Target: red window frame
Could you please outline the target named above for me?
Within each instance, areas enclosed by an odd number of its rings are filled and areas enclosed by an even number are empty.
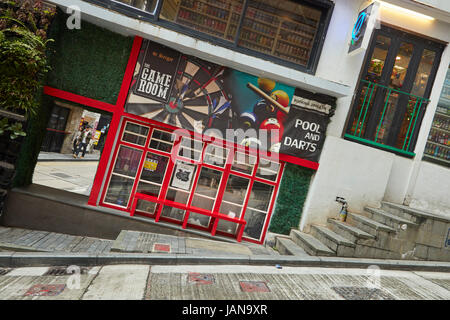
[[[193,228],[209,232],[213,235],[218,234],[260,244],[264,242],[265,237],[270,220],[284,167],[284,162],[271,158],[272,153],[267,153],[267,157],[262,156],[257,150],[237,145],[228,141],[203,136],[183,129],[183,135],[172,133],[178,128],[155,121],[125,114],[121,122],[120,129],[106,176],[104,187],[101,193],[99,205],[128,212],[132,215],[137,215],[155,219],[155,222],[164,221],[180,225],[184,228]],[[141,156],[131,191],[126,207],[107,202],[105,199],[119,151],[122,146],[131,148],[141,151]],[[146,196],[146,200],[158,203],[153,215],[136,209],[137,200],[136,195],[138,186],[146,157],[149,152],[157,155],[164,156],[169,158],[159,192],[158,197]],[[256,181],[273,187],[272,193],[261,234],[259,239],[243,236],[243,232],[246,226],[245,216],[253,185]],[[199,177],[203,167],[221,172],[221,179],[212,210],[206,210],[192,206],[192,202],[195,195]],[[186,191],[189,195],[185,205],[166,199],[167,194],[174,170],[177,161],[197,165],[190,191]],[[249,180],[243,204],[238,206],[242,207],[239,218],[230,218],[219,212],[226,186],[230,175],[238,176]],[[172,148],[170,153],[150,148],[151,137],[155,129],[168,132],[175,135]],[[133,123],[149,128],[144,146],[122,140],[127,123]],[[184,137],[202,142],[201,159],[197,161],[179,155],[181,140]],[[211,144],[227,150],[226,164],[222,167],[202,162],[207,146]],[[254,156],[256,161],[253,165],[251,175],[232,169],[233,161],[236,151],[244,154]],[[279,164],[278,173],[275,181],[257,177],[258,167],[261,157]],[[160,216],[164,206],[170,206],[186,210],[182,221]],[[206,214],[210,216],[208,227],[199,226],[188,222],[190,213]],[[236,233],[232,234],[217,230],[219,220],[226,220],[237,223]]]

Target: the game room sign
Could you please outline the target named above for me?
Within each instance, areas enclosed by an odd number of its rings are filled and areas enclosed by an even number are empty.
[[[335,98],[329,96],[317,95],[307,91],[231,69],[190,56],[184,55],[179,52],[144,39],[136,65],[133,80],[125,108],[125,112],[134,114],[195,132],[209,134],[213,132],[222,134],[223,138],[239,144],[290,155],[317,162],[320,153],[329,119],[334,110]]]

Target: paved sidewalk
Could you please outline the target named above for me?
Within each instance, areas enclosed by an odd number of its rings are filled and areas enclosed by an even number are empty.
[[[38,162],[41,161],[99,161],[100,155],[98,151],[96,151],[93,153],[86,153],[84,158],[83,159],[79,158],[74,158],[72,154],[65,154],[53,152],[45,152],[41,151],[38,156]]]
[[[248,300],[248,306],[267,305],[264,300],[438,300],[450,300],[450,273],[433,272],[388,271],[384,270],[352,269],[289,267],[277,268],[273,266],[191,265],[168,266],[164,265],[130,265],[109,265],[84,268],[72,266],[67,269],[51,267],[31,267],[8,269],[0,269],[0,300],[165,300],[177,300],[182,301],[165,311],[165,317],[177,319],[182,317],[189,318],[199,316],[191,311],[200,306],[212,306],[207,317],[212,317],[213,310],[216,318],[234,318],[233,308],[245,305],[238,300]],[[268,304],[267,315],[271,318],[285,314],[288,305],[284,302],[275,309],[273,304]],[[208,300],[207,304],[195,301]],[[403,316],[407,311],[400,308]],[[305,304],[300,304],[297,308],[303,308]]]
[[[348,258],[301,255],[297,256],[281,255],[269,247],[254,244],[240,243],[233,243],[188,237],[181,237],[132,231],[123,231],[116,240],[111,240],[88,237],[82,237],[50,232],[2,227],[0,227],[0,267],[9,268],[40,266],[68,266],[73,264],[83,266],[96,266],[114,264],[173,265],[244,265],[281,267],[292,266],[310,267],[367,268],[374,265],[385,270],[406,270],[450,272],[450,262],[444,262]]]

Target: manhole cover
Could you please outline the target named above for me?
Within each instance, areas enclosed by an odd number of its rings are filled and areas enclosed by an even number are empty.
[[[153,252],[170,252],[171,248],[172,247],[168,244],[155,243],[153,247]]]
[[[211,274],[205,274],[190,272],[188,276],[188,283],[193,283],[205,285],[213,284],[215,281],[215,279],[213,275]]]
[[[241,289],[244,292],[270,292],[270,290],[267,285],[266,282],[260,281],[239,281]]]
[[[68,178],[73,178],[73,177],[64,173],[60,173],[56,172],[57,173],[52,173],[50,174],[61,178],[67,179]]]
[[[60,294],[64,291],[65,287],[65,284],[58,284],[52,285],[42,284],[32,285],[24,295],[25,296],[56,296]]]
[[[347,300],[396,300],[393,296],[381,290],[376,288],[356,287],[350,286],[345,287],[332,287],[333,290]]]
[[[43,275],[46,276],[63,276],[73,274],[79,272],[79,274],[87,274],[90,268],[86,267],[79,267],[79,269],[67,267],[52,267],[48,269],[48,271]]]

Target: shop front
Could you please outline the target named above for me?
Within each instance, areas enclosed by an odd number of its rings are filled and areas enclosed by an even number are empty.
[[[147,40],[136,37],[122,88],[123,105],[116,106],[106,142],[89,201],[91,205],[102,206],[124,211],[131,216],[139,216],[156,222],[163,221],[176,224],[185,229],[192,229],[262,244],[269,226],[286,161],[315,171],[318,167],[318,161],[329,117],[333,114],[335,98],[324,95],[318,95],[280,83],[214,64]]]

